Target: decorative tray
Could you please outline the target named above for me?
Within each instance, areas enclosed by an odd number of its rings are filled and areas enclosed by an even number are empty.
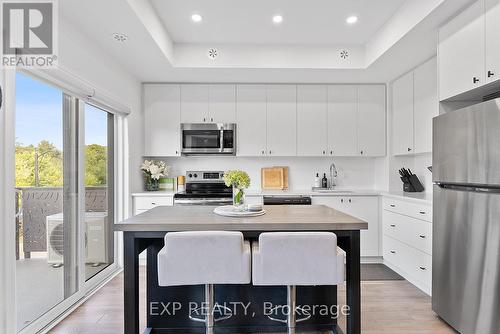
[[[242,210],[231,205],[226,205],[228,206],[220,206],[215,208],[213,212],[218,215],[222,216],[233,217],[252,217],[264,215],[266,212],[265,210],[257,211],[242,211]]]

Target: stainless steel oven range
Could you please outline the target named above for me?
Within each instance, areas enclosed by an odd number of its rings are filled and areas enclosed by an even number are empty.
[[[186,191],[174,194],[174,205],[214,205],[212,206],[228,205],[232,204],[232,188],[226,186],[223,180],[224,171],[186,171]]]

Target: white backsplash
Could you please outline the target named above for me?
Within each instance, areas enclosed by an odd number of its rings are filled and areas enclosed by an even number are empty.
[[[399,177],[398,170],[404,167],[411,170],[419,179],[424,187],[426,192],[432,192],[432,173],[426,168],[432,165],[432,156],[431,152],[426,154],[419,155],[413,156],[408,156],[392,157],[390,164],[389,187],[390,190],[402,191],[402,183]]]
[[[156,159],[154,160],[162,160],[172,167],[170,176],[185,175],[187,170],[223,170],[238,169],[246,171],[252,179],[250,188],[255,190],[260,189],[261,180],[260,173],[262,167],[283,166],[289,166],[289,185],[290,189],[301,190],[310,189],[314,183],[314,178],[317,172],[322,178],[324,172],[329,179],[329,166],[334,161],[338,170],[337,187],[342,188],[365,189],[375,189],[376,170],[375,165],[376,158],[326,158],[320,157],[316,158],[312,157],[265,157],[261,158],[257,157],[208,157],[188,157]]]

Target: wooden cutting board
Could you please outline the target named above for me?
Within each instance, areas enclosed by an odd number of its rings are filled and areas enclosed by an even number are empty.
[[[283,190],[288,190],[289,188],[289,167],[287,166],[274,166],[274,168],[282,168],[283,170]]]
[[[279,167],[272,167],[268,168],[261,168],[261,188],[264,190],[279,190],[283,189],[284,185],[284,169]]]

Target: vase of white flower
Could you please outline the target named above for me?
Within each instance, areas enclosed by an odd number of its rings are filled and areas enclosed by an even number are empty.
[[[234,170],[235,171],[228,171],[224,173],[224,179],[226,186],[233,188],[233,206],[244,209],[245,199],[245,189],[249,188],[250,182],[250,178],[246,172]]]
[[[145,160],[141,166],[141,170],[143,171],[145,182],[145,187],[146,191],[159,191],[159,178],[168,176],[169,171],[170,167],[166,165],[164,161],[157,162],[150,160]]]

